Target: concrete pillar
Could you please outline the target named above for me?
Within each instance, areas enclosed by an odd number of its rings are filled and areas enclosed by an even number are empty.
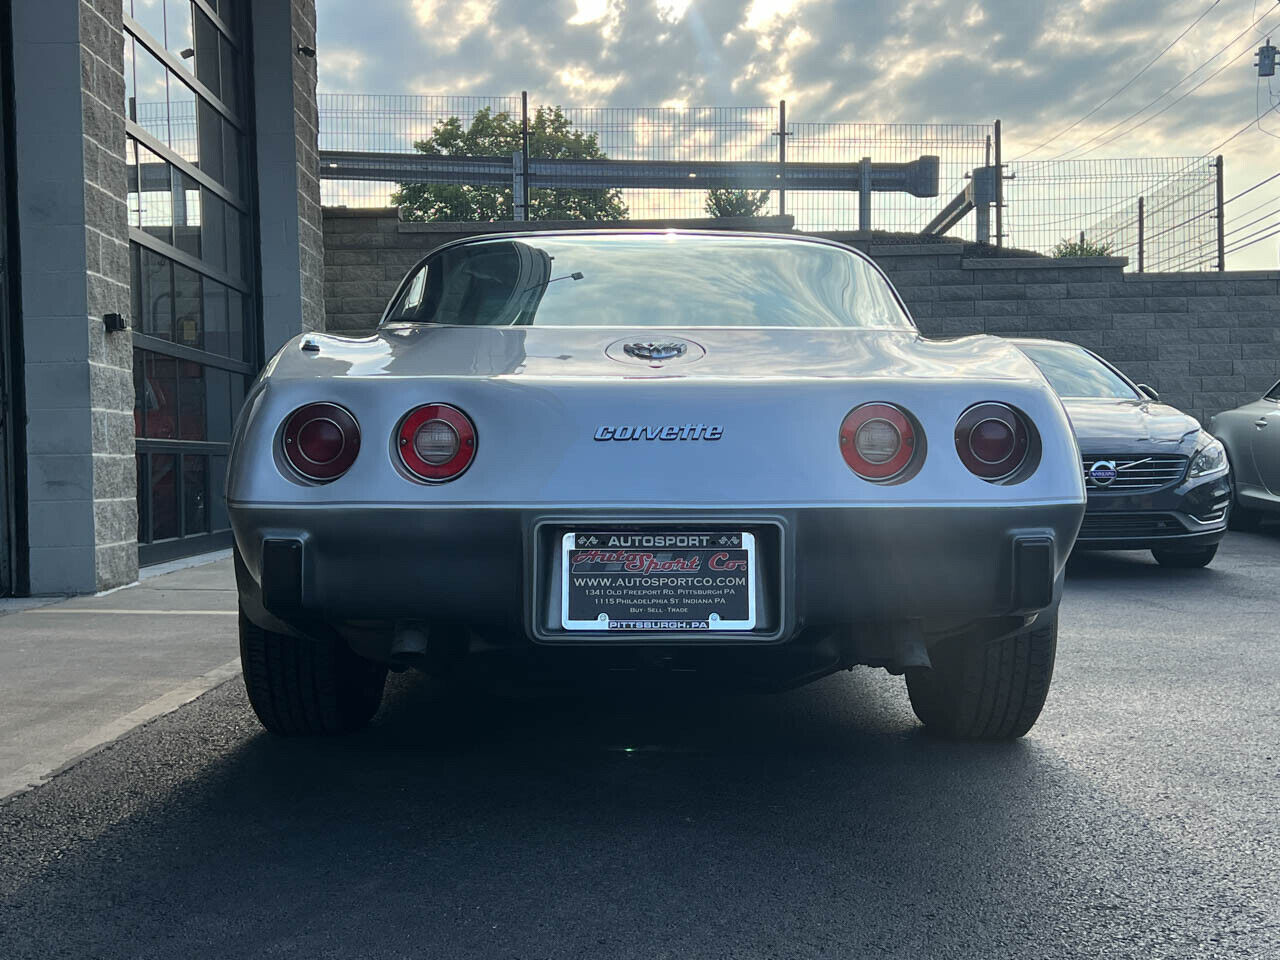
[[[123,119],[124,86],[120,4],[63,0],[13,4],[14,123],[17,143],[17,210],[21,264],[19,279],[25,384],[30,591],[35,594],[92,592],[129,583],[137,578],[132,352],[129,332],[106,333],[102,317],[113,312],[128,318],[130,305]]]
[[[261,274],[265,357],[270,357],[283,343],[301,331],[324,330],[323,245],[317,148],[316,57],[299,52],[299,47],[315,50],[315,0],[253,0],[253,58],[257,127],[257,163],[261,233]]]

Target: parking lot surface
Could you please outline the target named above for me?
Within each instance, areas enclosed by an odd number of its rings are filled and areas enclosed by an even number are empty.
[[[283,741],[260,731],[237,679],[124,737],[35,790],[0,801],[0,957],[185,957],[959,957],[1280,957],[1280,630],[1280,531],[1231,536],[1208,571],[1161,570],[1144,554],[1098,556],[1073,563],[1063,610],[1057,675],[1044,716],[1026,740],[1004,745],[951,744],[925,736],[910,712],[901,680],[863,668],[778,697],[511,694],[439,688],[417,675],[393,677],[383,711],[368,732],[333,741]]]

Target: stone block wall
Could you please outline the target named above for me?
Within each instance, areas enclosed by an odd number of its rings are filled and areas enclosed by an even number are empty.
[[[102,318],[113,312],[128,318],[130,307],[123,121],[118,108],[124,99],[120,4],[80,2],[13,5],[14,124],[17,141],[18,220],[26,414],[28,583],[13,586],[34,593],[76,593],[107,589],[135,580],[137,573],[132,347],[128,332],[107,333]]]
[[[931,337],[987,334],[1069,340],[1096,351],[1136,381],[1152,385],[1170,403],[1203,420],[1214,413],[1254,399],[1280,379],[1280,271],[1165,274],[1126,273],[1124,258],[1053,259],[955,241],[891,243],[876,234],[832,233],[822,235],[858,247],[877,261],[900,291],[922,332]],[[402,223],[394,208],[373,210],[324,210],[326,327],[330,332],[360,335],[371,330],[402,277],[429,249],[465,236],[531,227],[536,229],[595,228],[602,224],[554,224]],[[708,227],[790,232],[791,217],[720,220],[629,222],[618,227]]]

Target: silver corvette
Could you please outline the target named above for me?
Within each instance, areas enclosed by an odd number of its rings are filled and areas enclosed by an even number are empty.
[[[312,334],[294,339],[269,362],[247,399],[233,442],[228,488],[241,608],[241,650],[249,699],[266,728],[284,734],[345,731],[366,723],[378,709],[387,670],[415,666],[442,676],[477,655],[497,656],[520,669],[705,676],[737,686],[779,690],[863,663],[905,675],[914,710],[926,726],[948,737],[1007,738],[1025,734],[1041,711],[1052,673],[1062,576],[1086,503],[1077,447],[1060,401],[1035,366],[1016,347],[992,337],[924,340],[889,282],[871,261],[847,247],[819,240],[746,234],[578,231],[496,236],[453,243],[433,251],[403,280],[374,335],[358,339]]]

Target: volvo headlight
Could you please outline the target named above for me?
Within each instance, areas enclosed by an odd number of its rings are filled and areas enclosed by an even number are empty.
[[[1228,466],[1225,448],[1220,441],[1207,434],[1202,432],[1200,436],[1200,446],[1192,458],[1189,474],[1190,478],[1202,478],[1227,472]]]

